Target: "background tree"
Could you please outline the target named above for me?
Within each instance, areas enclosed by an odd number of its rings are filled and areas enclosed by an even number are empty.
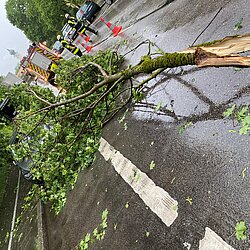
[[[64,13],[72,13],[72,9],[62,0],[55,1],[51,0],[7,0],[5,6],[7,14],[7,17],[12,24],[18,28],[22,30],[29,40],[34,41],[47,41],[50,46],[56,39],[56,36],[61,30],[65,22]]]

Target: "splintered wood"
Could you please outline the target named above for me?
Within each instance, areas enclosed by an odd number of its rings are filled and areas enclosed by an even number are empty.
[[[250,67],[250,56],[240,56],[239,52],[240,53],[246,52],[250,50],[250,34],[245,35],[226,37],[224,39],[208,44],[202,44],[197,46],[191,47],[178,53],[194,53],[195,55],[196,65],[199,67],[218,66],[231,66],[246,67]]]

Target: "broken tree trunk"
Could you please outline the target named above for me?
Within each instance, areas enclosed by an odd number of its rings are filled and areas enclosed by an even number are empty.
[[[180,66],[191,65],[196,65],[199,67],[205,67],[212,66],[219,67],[233,66],[250,67],[250,56],[240,56],[239,53],[249,51],[250,49],[250,34],[245,35],[226,37],[226,38],[212,42],[195,46],[180,52],[171,53],[167,53],[161,56],[152,59],[148,56],[144,56],[139,64],[133,67],[127,69],[121,72],[125,77],[125,78],[129,78],[138,74],[143,73],[151,73],[156,70],[160,68],[171,68]]]
[[[250,56],[240,56],[239,52],[240,53],[245,52],[250,50],[250,34],[245,34],[247,35],[233,36],[227,37],[223,39],[212,42],[199,45],[192,47],[178,53],[191,53],[195,55],[195,63],[198,67],[202,67],[215,66],[215,67],[222,66],[231,66],[250,67]]]
[[[153,58],[147,55],[141,58],[141,62],[138,64],[113,75],[105,76],[103,80],[95,85],[87,92],[67,100],[52,104],[32,114],[63,106],[76,101],[86,98],[100,88],[106,85],[118,82],[121,82],[144,73],[148,74],[160,69],[163,70],[167,68],[172,68],[180,66],[195,65],[199,67],[226,67],[230,66],[245,67],[250,67],[250,56],[243,57],[238,53],[249,51],[250,49],[250,34],[246,34],[246,35],[227,37],[221,40],[195,46],[180,52],[170,53],[166,53],[161,56]],[[157,72],[154,77],[158,74]]]

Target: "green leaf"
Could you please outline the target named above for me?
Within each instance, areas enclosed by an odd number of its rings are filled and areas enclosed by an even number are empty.
[[[128,126],[127,128],[127,123],[124,123],[124,130],[127,130]]]
[[[235,24],[234,29],[236,31],[240,30],[243,26],[242,25],[243,18],[241,18],[240,21]]]
[[[246,226],[245,221],[241,221],[237,223],[235,229],[235,233],[237,241],[238,240],[246,240],[247,238],[247,234],[246,236],[247,231],[247,227]]]
[[[84,240],[87,244],[90,240],[91,238],[91,237],[90,233],[87,233]]]
[[[137,172],[134,178],[136,182],[138,182],[140,178],[140,174]]]
[[[191,121],[189,122],[188,122],[183,125],[179,127],[179,134],[183,134],[185,130],[189,127],[193,125],[193,122]]]
[[[193,204],[193,202],[192,197],[189,197],[185,200],[191,205]]]
[[[160,102],[160,104],[159,102],[155,108],[155,110],[156,112],[160,110],[162,106],[162,102]]]
[[[126,210],[129,206],[129,202],[126,202],[125,206]]]
[[[248,133],[250,130],[250,126],[242,126],[239,131],[239,134],[242,135],[248,134]]]
[[[177,211],[178,207],[176,204],[172,206],[172,210],[175,211]]]
[[[243,68],[236,67],[234,69],[235,72],[243,70],[241,69]]]
[[[98,233],[98,228],[95,228],[93,231],[93,236],[96,237],[97,236],[99,232]]]
[[[153,161],[152,160],[149,166],[150,170],[153,170],[155,167],[155,162]]]
[[[233,106],[229,108],[224,112],[223,113],[224,118],[225,117],[229,117],[231,114],[232,116],[232,114],[236,107],[236,104],[233,104]]]
[[[133,89],[132,92],[134,98],[133,99],[134,102],[136,103],[141,101],[145,98],[145,94],[142,92],[136,89]]]
[[[246,177],[245,176],[245,173],[247,169],[247,167],[245,167],[242,171],[242,178]]]
[[[236,117],[238,121],[242,121],[246,116],[247,111],[248,113],[248,107],[247,106],[243,106],[236,114]]]
[[[102,213],[102,220],[108,219],[107,218],[108,214],[108,212],[109,214],[108,209],[105,209]]]

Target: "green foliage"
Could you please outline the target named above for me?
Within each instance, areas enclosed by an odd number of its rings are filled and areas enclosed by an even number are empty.
[[[242,17],[239,21],[239,22],[236,23],[234,27],[235,32],[236,31],[240,30],[243,26],[242,25],[243,19]]]
[[[236,105],[235,104],[231,107],[227,108],[228,109],[224,112],[223,113],[224,117],[230,117],[233,113],[233,112],[235,109]]]
[[[7,14],[7,17],[12,24],[23,31],[28,38],[32,41],[47,41],[51,45],[62,28],[65,21],[64,14],[71,11],[71,8],[67,6],[63,0],[56,1],[50,0],[7,0],[5,5]]]
[[[247,234],[246,236],[247,230],[247,228],[245,224],[245,221],[241,221],[237,223],[235,229],[235,235],[237,240],[246,240],[247,238]]]
[[[125,207],[127,210],[129,207],[129,202],[126,202]]]
[[[107,223],[108,217],[108,211],[106,208],[102,213],[102,221],[101,223],[98,227],[94,229],[92,234],[88,233],[86,235],[84,239],[80,241],[80,242],[77,248],[79,250],[87,250],[89,246],[90,243],[94,243],[96,241],[94,240],[99,240],[99,241],[104,239],[106,232],[105,228],[106,229],[108,225]]]
[[[185,130],[189,127],[193,125],[193,122],[189,121],[191,122],[188,122],[183,125],[179,127],[179,134],[183,134]]]
[[[8,144],[9,141],[12,134],[12,127],[3,123],[0,123],[0,156],[1,154],[0,163],[0,204],[2,201],[2,199],[5,192],[5,189],[7,178],[9,167],[11,166],[12,158],[9,150],[7,150]]]
[[[133,92],[133,100],[136,104],[137,103],[141,101],[145,98],[145,94],[141,91],[137,90],[139,89],[134,89],[132,90]]]
[[[189,197],[185,200],[191,205],[193,204],[193,202],[192,197]]]
[[[112,110],[115,106],[116,100],[115,96],[120,87],[118,86],[106,94],[105,98],[100,98],[104,92],[109,90],[109,86],[103,86],[88,97],[57,108],[31,115],[33,113],[47,106],[47,104],[39,100],[29,92],[30,87],[37,95],[51,103],[56,103],[64,101],[87,92],[96,84],[103,80],[103,77],[95,67],[91,66],[87,67],[83,71],[76,73],[75,69],[83,66],[92,61],[102,66],[104,70],[116,73],[123,60],[109,51],[105,52],[99,52],[93,57],[88,55],[67,61],[61,62],[60,68],[57,72],[57,83],[66,89],[67,94],[61,94],[57,97],[48,89],[23,84],[13,88],[10,97],[17,110],[19,110],[19,115],[16,121],[20,140],[18,144],[11,146],[15,153],[15,159],[20,160],[27,156],[31,156],[34,163],[30,168],[35,178],[44,180],[44,185],[39,187],[34,184],[26,199],[26,203],[25,208],[29,207],[33,199],[39,198],[44,202],[50,202],[56,213],[59,213],[66,201],[67,191],[73,189],[78,177],[80,171],[90,166],[95,161],[95,154],[99,146],[99,140],[103,123],[112,114]],[[27,141],[27,134],[30,139]]]
[[[160,102],[160,104],[159,102],[155,108],[155,110],[156,112],[160,110],[162,106],[162,102]]]
[[[245,178],[245,173],[247,169],[246,165],[242,171],[242,178]]]
[[[149,166],[150,170],[153,170],[155,167],[155,162],[153,161],[152,160]]]
[[[82,0],[64,0],[65,4],[70,7],[78,9],[80,5],[84,4],[86,1]]]
[[[0,202],[1,204],[5,191],[5,189],[7,178],[9,168],[12,163],[12,158],[11,154],[9,150],[7,150],[12,133],[12,127],[10,123],[4,118],[0,115],[0,156],[1,154],[0,163]],[[0,84],[0,103],[1,103],[3,99],[7,96],[9,91],[7,87],[3,85]],[[3,77],[1,77],[0,82],[2,78]]]
[[[250,130],[250,114],[249,107],[247,106],[236,107],[235,103],[232,107],[230,107],[223,113],[224,117],[230,117],[238,122],[239,126],[240,124],[239,134],[244,135],[248,134]],[[230,132],[235,132],[232,130],[230,130]]]

